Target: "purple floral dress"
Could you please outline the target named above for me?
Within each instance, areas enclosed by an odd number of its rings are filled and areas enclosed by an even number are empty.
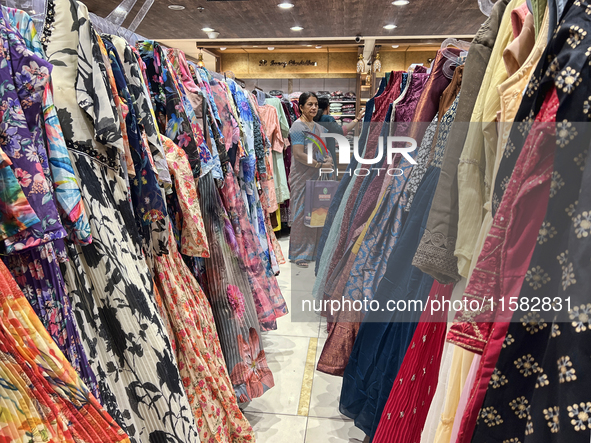
[[[10,254],[6,261],[10,270],[48,332],[96,397],[100,399],[94,374],[88,364],[84,349],[81,344],[76,321],[72,313],[70,301],[66,291],[59,263],[67,261],[63,239],[67,234],[60,221],[52,190],[53,184],[44,142],[42,101],[52,65],[35,55],[28,49],[22,36],[12,28],[5,17],[0,14],[0,45],[1,115],[0,131],[2,148],[11,160],[13,170],[24,193],[40,221],[29,228],[5,240],[6,251]]]

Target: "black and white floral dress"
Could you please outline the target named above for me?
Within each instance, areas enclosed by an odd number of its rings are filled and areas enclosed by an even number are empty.
[[[107,410],[128,434],[132,442],[158,443],[171,442],[198,442],[199,438],[193,415],[181,381],[168,336],[155,306],[152,277],[138,246],[140,242],[119,160],[123,149],[119,118],[106,78],[98,37],[90,25],[86,6],[72,0],[54,0],[55,22],[51,35],[45,35],[49,60],[54,66],[53,76],[56,107],[90,221],[93,242],[86,246],[68,244],[69,262],[65,265],[64,274],[84,346],[91,366],[97,377],[103,403]]]

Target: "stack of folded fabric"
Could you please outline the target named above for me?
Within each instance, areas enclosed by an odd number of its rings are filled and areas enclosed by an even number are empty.
[[[318,98],[331,98],[331,93],[328,91],[318,91],[317,94]]]
[[[283,96],[283,91],[279,90],[273,90],[269,92],[270,95],[281,99]]]
[[[343,95],[344,100],[356,100],[356,96],[355,92],[351,91],[346,93]]]
[[[336,91],[331,94],[331,100],[336,101],[342,101],[344,98],[343,92],[341,91]]]
[[[343,108],[343,104],[341,103],[331,103],[330,106],[330,113],[334,115],[340,115],[343,113],[342,108]]]
[[[346,115],[351,115],[355,114],[355,110],[356,106],[354,103],[347,103],[349,104],[344,104],[342,107],[342,113]]]

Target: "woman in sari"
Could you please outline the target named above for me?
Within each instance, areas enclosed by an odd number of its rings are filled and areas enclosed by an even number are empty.
[[[291,229],[289,253],[289,259],[299,266],[304,268],[308,267],[308,262],[315,260],[318,241],[323,229],[306,227],[304,223],[306,180],[318,180],[320,176],[319,168],[333,168],[333,161],[330,154],[324,156],[311,140],[328,131],[313,120],[318,112],[318,99],[315,93],[308,92],[300,95],[299,102],[301,117],[295,121],[290,130],[292,149],[292,159],[289,180],[291,196],[291,203],[293,207],[291,214]],[[313,150],[312,162],[308,163],[306,144]]]

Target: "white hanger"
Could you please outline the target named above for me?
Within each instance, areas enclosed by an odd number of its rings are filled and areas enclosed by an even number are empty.
[[[479,7],[481,11],[485,16],[489,17],[491,13],[492,9],[494,5],[494,1],[490,0],[478,0]]]

